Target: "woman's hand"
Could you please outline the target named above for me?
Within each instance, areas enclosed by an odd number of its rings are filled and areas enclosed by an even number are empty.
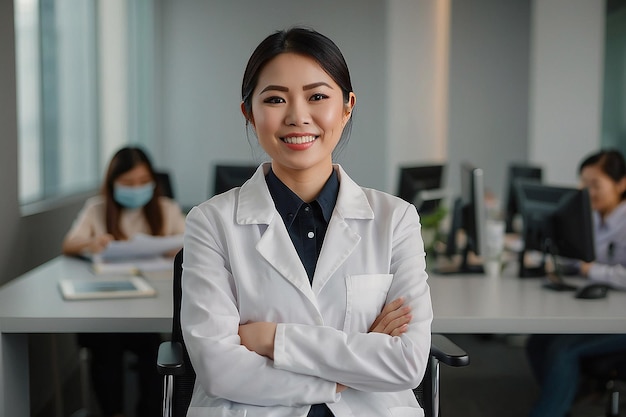
[[[86,248],[87,251],[94,254],[99,253],[106,249],[106,248],[111,241],[114,240],[113,236],[110,234],[104,234],[95,237],[90,240],[87,245]]]
[[[268,322],[251,322],[239,326],[240,343],[249,350],[255,352],[260,355],[273,359],[274,345],[274,339],[276,331],[276,323]]]
[[[404,306],[404,299],[401,297],[386,305],[370,327],[369,332],[376,332],[390,335],[391,336],[398,336],[406,332],[409,324],[412,318],[410,306]]]
[[[589,273],[589,271],[593,263],[591,262],[581,262],[580,265],[580,274],[583,276],[587,277]]]
[[[167,257],[174,258],[182,248],[178,248],[164,253],[163,256]]]

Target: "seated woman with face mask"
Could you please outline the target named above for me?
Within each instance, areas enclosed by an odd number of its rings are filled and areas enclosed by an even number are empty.
[[[112,240],[127,240],[140,233],[156,236],[178,235],[184,233],[185,219],[177,203],[161,195],[151,163],[145,152],[135,147],[125,147],[114,155],[107,170],[100,195],[88,199],[63,242],[63,253],[67,255],[89,255],[101,253]],[[158,334],[136,334],[126,333],[114,334],[93,333],[78,335],[78,343],[91,351],[91,376],[94,390],[104,416],[123,416],[124,399],[123,356],[125,351],[131,351],[137,354],[138,359],[137,368],[139,380],[139,397],[136,416],[154,416],[160,414],[160,380],[154,365],[160,339]]]
[[[161,195],[151,163],[144,151],[135,147],[126,147],[119,150],[113,157],[109,165],[100,195],[88,199],[84,207],[63,242],[63,253],[67,255],[95,254],[103,251],[112,240],[128,240],[138,233],[160,236],[178,235],[184,232],[184,217],[178,204],[172,200]]]

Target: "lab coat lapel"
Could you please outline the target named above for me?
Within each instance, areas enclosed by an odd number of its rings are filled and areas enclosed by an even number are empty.
[[[308,297],[317,306],[306,271],[292,243],[281,217],[277,215],[269,225],[256,247],[258,251],[267,261],[270,265],[274,268],[288,281]]]
[[[268,226],[257,244],[256,248],[260,255],[283,277],[298,289],[317,306],[306,271],[292,243],[282,219],[276,209],[266,184],[264,175],[269,168],[269,164],[263,164],[255,173],[248,183],[244,184],[241,188],[238,202],[237,219],[237,224],[267,224]]]
[[[313,281],[313,291],[317,295],[330,278],[347,259],[357,246],[361,239],[357,229],[350,225],[349,220],[365,221],[374,219],[374,213],[363,191],[343,170],[339,165],[334,165],[339,174],[340,186],[339,192],[333,215],[330,221],[316,268]]]
[[[343,218],[338,218],[334,215],[330,221],[315,271],[312,285],[314,293],[318,294],[325,284],[341,265],[342,265],[357,246],[361,238],[359,234],[352,230]]]

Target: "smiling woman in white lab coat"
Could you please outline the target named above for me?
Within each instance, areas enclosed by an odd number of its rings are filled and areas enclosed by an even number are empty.
[[[262,164],[249,181],[192,209],[188,216],[185,237],[181,323],[190,358],[197,375],[189,416],[420,416],[424,415],[411,390],[421,382],[429,355],[432,312],[419,220],[415,207],[388,194],[358,186],[339,165],[333,164],[332,154],[349,126],[356,100],[345,60],[336,45],[328,38],[310,29],[295,28],[270,35],[255,49],[247,65],[242,86],[242,113],[271,162]]]

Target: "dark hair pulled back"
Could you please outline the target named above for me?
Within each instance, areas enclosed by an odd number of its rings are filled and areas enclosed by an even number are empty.
[[[580,175],[585,167],[594,166],[598,167],[615,182],[619,182],[626,177],[626,163],[624,157],[619,150],[611,149],[605,149],[586,157],[581,163],[579,167],[579,173]],[[626,200],[626,190],[621,197],[622,200]]]

